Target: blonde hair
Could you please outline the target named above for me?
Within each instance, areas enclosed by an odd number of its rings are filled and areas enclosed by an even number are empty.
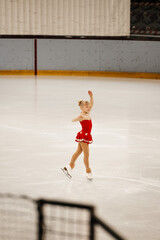
[[[89,102],[88,101],[80,100],[78,102],[78,106],[81,106],[89,104]]]

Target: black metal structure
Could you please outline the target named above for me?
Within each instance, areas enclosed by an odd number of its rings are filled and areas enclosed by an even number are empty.
[[[122,240],[126,240],[104,222],[95,215],[95,207],[91,205],[87,205],[78,203],[65,202],[59,201],[52,201],[41,199],[37,201],[39,221],[38,222],[38,229],[39,227],[38,235],[38,239],[36,240],[45,240],[46,235],[50,234],[55,235],[60,235],[63,237],[62,238],[67,235],[72,239],[76,240],[77,239],[83,239],[83,237],[89,237],[86,239],[91,240],[95,240],[95,226],[98,225],[103,228],[103,230],[113,237],[113,239]],[[69,208],[69,211],[74,210],[80,209],[84,211],[84,210],[88,212],[88,221],[81,219],[80,213],[79,211],[78,220],[77,218],[76,220],[74,215],[72,219],[71,217],[71,213],[69,214],[69,218],[65,217],[65,213],[62,212],[63,218],[61,215],[56,217],[57,219],[54,218],[56,221],[60,221],[67,223],[71,223],[71,231],[74,231],[73,226],[72,224],[78,222],[78,225],[88,224],[88,234],[86,231],[86,235],[80,232],[75,233],[71,232],[65,232],[65,228],[61,231],[57,231],[55,226],[54,225],[50,225],[50,221],[49,219],[49,224],[47,224],[47,219],[48,217],[45,211],[46,206],[50,208],[50,210],[58,207],[61,208]],[[53,217],[51,214],[51,220]]]
[[[70,202],[58,201],[42,199],[34,200],[31,198],[24,196],[18,196],[10,194],[0,194],[0,239],[13,240],[21,240],[23,239],[32,240],[36,238],[38,240],[55,239],[58,235],[58,239],[64,239],[68,237],[67,239],[74,240],[80,239],[91,240],[96,240],[96,227],[102,228],[106,234],[110,235],[113,239],[120,240],[126,240],[111,227],[95,215],[95,207],[91,205]]]

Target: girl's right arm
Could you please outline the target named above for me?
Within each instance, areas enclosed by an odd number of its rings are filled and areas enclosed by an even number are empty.
[[[92,108],[94,103],[93,99],[93,95],[92,91],[88,91],[88,93],[90,97],[90,112]]]
[[[72,122],[80,121],[84,118],[82,117],[84,116],[80,115],[79,116],[73,119],[72,118]]]

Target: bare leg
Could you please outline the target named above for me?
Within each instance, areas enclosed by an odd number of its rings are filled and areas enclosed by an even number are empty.
[[[82,148],[79,142],[78,145],[78,146],[76,151],[73,155],[70,162],[70,167],[73,169],[75,165],[75,162],[80,154],[82,153]]]
[[[80,143],[84,154],[84,162],[86,169],[86,173],[90,173],[91,171],[90,167],[89,166],[89,144],[85,143],[86,142],[82,142]]]

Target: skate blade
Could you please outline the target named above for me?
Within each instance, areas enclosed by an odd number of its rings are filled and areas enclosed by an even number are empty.
[[[90,178],[86,176],[86,178],[90,181],[94,180],[93,179],[93,177]]]
[[[70,180],[72,177],[71,175],[67,174],[67,172],[63,169],[65,168],[61,168],[61,169]]]
[[[93,180],[93,178],[89,178],[87,177],[88,180],[91,181]]]

